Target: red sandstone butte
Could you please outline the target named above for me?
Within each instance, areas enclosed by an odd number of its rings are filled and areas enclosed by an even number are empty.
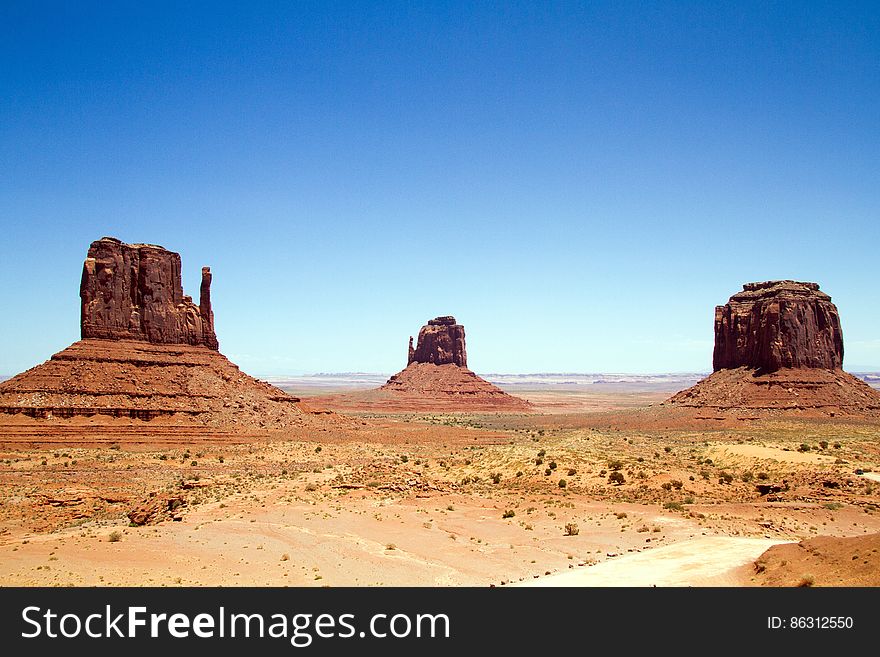
[[[715,344],[713,360],[714,371],[744,367],[770,372],[783,368],[807,368],[840,369],[843,361],[843,342],[838,312],[829,295],[820,291],[818,284],[784,280],[743,285],[743,291],[732,296],[726,305],[715,307]]]
[[[532,407],[526,400],[510,395],[468,369],[464,327],[456,322],[454,316],[442,316],[431,320],[419,330],[417,346],[413,347],[413,338],[409,339],[408,365],[405,369],[394,375],[378,391],[392,394],[390,399],[376,400],[376,406],[407,408],[413,410],[437,409],[462,410],[493,410],[526,411]]]
[[[410,336],[408,365],[414,363],[428,363],[436,365],[454,364],[460,367],[467,368],[467,359],[464,326],[457,324],[454,316],[442,316],[431,320],[419,330],[417,346],[414,350]]]
[[[203,267],[199,306],[182,293],[180,255],[158,246],[142,244],[130,245],[106,236],[90,244],[80,283],[82,339],[53,355],[51,359],[0,383],[0,436],[27,430],[33,433],[59,431],[88,417],[90,424],[114,427],[113,432],[133,426],[140,435],[179,425],[204,430],[236,432],[273,431],[311,424],[326,424],[330,419],[311,419],[295,404],[300,400],[263,381],[248,376],[219,352],[210,297],[211,269]]]
[[[115,238],[105,237],[92,243],[84,263],[80,287],[81,307],[81,337],[124,340],[143,340],[157,344],[178,344],[201,345],[217,351],[219,346],[215,333],[210,298],[211,273],[208,267],[203,267],[199,306],[182,292],[180,255],[158,246],[145,244],[126,244]]]
[[[839,314],[829,295],[821,292],[817,283],[784,280],[747,284],[724,305],[715,309],[715,342],[712,375],[669,399],[672,405],[701,408],[819,413],[824,415],[849,414],[876,414],[880,409],[880,393],[841,369],[844,350]]]

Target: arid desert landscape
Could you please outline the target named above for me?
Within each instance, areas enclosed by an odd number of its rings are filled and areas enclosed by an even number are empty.
[[[429,320],[410,344],[405,368],[389,378],[347,375],[255,380],[223,356],[214,329],[210,269],[203,268],[199,305],[181,292],[181,257],[160,247],[103,238],[89,248],[81,281],[82,338],[40,365],[0,383],[0,580],[3,586],[461,586],[880,586],[880,391],[842,369],[843,341],[837,309],[817,284],[786,281],[748,284],[715,312],[715,357],[712,375],[629,376],[561,374],[480,377],[468,369],[464,327],[448,314]]]

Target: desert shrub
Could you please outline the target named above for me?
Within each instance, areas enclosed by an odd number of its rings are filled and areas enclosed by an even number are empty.
[[[541,449],[537,454],[538,457],[542,457],[545,456],[546,452],[544,449]]]
[[[322,447],[320,445],[316,447],[314,451],[316,452],[314,453],[319,453],[322,451]]]
[[[555,461],[551,461],[548,465],[548,466],[551,470],[555,470],[558,467],[556,462]]]
[[[742,481],[747,483],[751,481],[752,480],[754,476],[752,472],[750,471],[745,471],[741,476]]]
[[[535,463],[538,467],[539,466],[543,464],[543,459],[539,457],[535,459]]]
[[[574,536],[579,534],[579,528],[576,523],[570,522],[565,525],[565,536]]]
[[[404,454],[399,456],[401,463],[406,463],[410,460],[409,459],[408,455]]]
[[[672,487],[672,484],[669,482],[664,482],[660,487],[667,491],[670,491]]]
[[[733,475],[725,471],[722,471],[719,476],[719,484],[728,484],[732,483],[733,479]]]
[[[523,476],[523,472],[521,471],[517,471],[516,476],[517,477],[521,477]]]
[[[515,516],[515,511],[508,509],[503,512],[502,517],[502,518],[506,519],[507,518],[511,518]]]
[[[679,480],[672,480],[671,483],[672,488],[673,488],[680,491],[683,486],[683,482]]]
[[[807,444],[802,442],[798,449],[799,452],[807,452],[811,450],[811,447]]]
[[[625,483],[625,479],[622,473],[618,471],[615,471],[610,474],[608,479],[609,483],[614,483],[612,484],[619,485]]]
[[[710,476],[710,472],[704,469],[702,470],[701,470],[699,474],[704,480],[708,480]]]
[[[812,587],[815,582],[815,578],[809,574],[804,574],[797,585],[799,587]]]
[[[828,441],[825,440],[821,440],[819,443],[820,448],[823,449],[827,449],[829,444]]]
[[[664,446],[664,451],[667,453],[671,453],[672,449],[670,446],[666,446],[665,448]]]
[[[550,468],[546,468],[543,475],[548,476],[552,474],[552,470]]]
[[[664,504],[664,508],[671,510],[680,511],[684,508],[681,502],[673,501],[672,502],[668,502]]]
[[[573,468],[569,468],[567,472],[568,477],[569,476],[573,476],[576,475],[576,469]]]
[[[839,442],[835,442],[833,445],[834,449],[840,449],[841,447],[841,443]]]
[[[628,517],[628,514],[625,512],[619,512],[615,514],[615,515],[617,519],[624,519]]]
[[[691,496],[688,496],[683,499],[684,504],[692,504],[695,502],[695,498]]]
[[[490,475],[491,481],[495,484],[499,484],[501,480],[502,476],[500,472],[495,472]]]
[[[770,477],[769,476],[766,472],[761,471],[756,474],[757,479],[760,480],[766,480]]]
[[[615,471],[619,470],[623,467],[623,463],[619,460],[613,460],[608,463],[608,467],[610,470]]]
[[[122,534],[118,531],[112,531],[108,536],[108,541],[111,542],[117,542],[121,540],[122,536]]]
[[[306,484],[305,490],[308,492],[313,492],[317,490],[317,486],[315,484],[311,483],[307,485]]]
[[[560,479],[558,483],[558,486],[561,488],[565,488],[567,485],[567,481],[564,479]]]

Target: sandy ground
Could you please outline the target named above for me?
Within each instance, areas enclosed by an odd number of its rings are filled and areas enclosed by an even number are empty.
[[[835,457],[812,453],[805,453],[794,451],[790,448],[769,447],[758,445],[722,445],[711,451],[715,459],[722,459],[728,462],[748,462],[758,460],[767,460],[792,463],[829,464],[835,462]]]
[[[604,389],[587,401],[579,389],[572,406],[594,405],[603,412],[540,412],[532,414],[354,413],[332,427],[261,436],[175,434],[156,425],[140,433],[137,425],[100,430],[90,423],[20,423],[0,441],[0,585],[235,585],[312,586],[583,585],[694,586],[751,584],[732,574],[756,561],[767,547],[825,537],[856,538],[880,532],[878,423],[846,420],[774,420],[707,424],[654,422],[625,389],[615,402]],[[178,522],[166,517],[155,524],[130,527],[127,512],[156,493],[180,496],[186,502]],[[565,404],[565,390],[551,392]]]

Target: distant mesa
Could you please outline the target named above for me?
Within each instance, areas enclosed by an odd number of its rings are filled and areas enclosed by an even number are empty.
[[[0,383],[0,414],[46,419],[84,417],[153,420],[162,416],[173,423],[195,424],[234,430],[277,429],[302,423],[304,414],[282,390],[246,375],[218,351],[210,291],[212,277],[209,267],[203,267],[199,305],[183,294],[180,255],[153,244],[126,244],[115,238],[105,237],[92,243],[84,263],[80,287],[82,339],[51,357],[49,361]]]
[[[409,404],[413,409],[444,408],[451,410],[490,410],[527,411],[531,409],[531,403],[509,394],[478,376],[467,368],[467,357],[464,327],[456,322],[454,316],[442,316],[431,320],[419,331],[417,345],[413,347],[413,337],[409,338],[408,366],[393,376],[379,390],[389,393],[402,405]]]
[[[724,305],[715,309],[715,340],[712,375],[669,399],[672,405],[721,409],[774,410],[818,412],[825,415],[874,413],[880,410],[880,393],[842,369],[844,349],[839,314],[829,295],[821,291],[816,283],[783,280],[747,284]]]

